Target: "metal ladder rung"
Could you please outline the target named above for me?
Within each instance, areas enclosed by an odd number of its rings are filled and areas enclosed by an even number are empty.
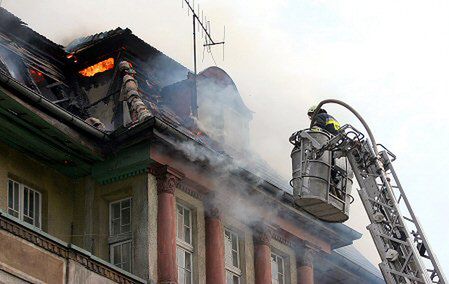
[[[400,272],[404,272],[404,271],[407,266],[410,259],[413,254],[413,250],[410,250],[410,251],[405,259],[404,263],[401,268]]]
[[[401,276],[408,279],[419,282],[420,283],[426,283],[423,280],[412,275],[407,274],[403,273],[390,269],[389,272],[393,274],[395,274],[399,276]]]
[[[390,210],[394,210],[394,208],[388,205],[381,202],[377,201],[372,198],[367,198],[372,202],[382,206],[383,207],[384,207]]]
[[[397,243],[403,244],[404,245],[409,246],[409,244],[405,241],[403,241],[399,239],[392,237],[389,236],[385,234],[381,233],[377,234],[381,237],[386,238]]]

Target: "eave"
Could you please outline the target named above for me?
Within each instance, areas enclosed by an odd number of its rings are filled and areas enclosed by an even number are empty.
[[[12,79],[4,80],[8,77],[1,73],[0,78],[0,140],[14,148],[39,161],[45,163],[66,175],[73,177],[80,177],[89,174],[93,163],[103,160],[103,155],[95,137],[77,129],[74,125],[74,117],[63,109],[53,105],[53,112],[46,109],[44,104],[36,104],[29,96],[34,96],[42,102],[46,99]],[[56,110],[62,114],[56,115]],[[93,128],[92,132],[99,131]],[[84,125],[88,129],[90,125]],[[27,91],[28,95],[23,94]]]

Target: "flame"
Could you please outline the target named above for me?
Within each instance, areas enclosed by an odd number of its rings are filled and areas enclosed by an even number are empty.
[[[86,68],[78,72],[83,76],[87,77],[91,77],[97,74],[98,73],[104,72],[113,68],[114,66],[114,58],[109,58],[105,60],[104,60]]]
[[[34,81],[38,84],[43,83],[45,79],[43,73],[37,70],[30,68],[29,71]]]

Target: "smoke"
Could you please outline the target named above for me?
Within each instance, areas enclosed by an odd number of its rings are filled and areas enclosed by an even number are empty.
[[[154,81],[161,88],[180,81],[186,79],[188,74],[189,70],[177,62],[167,56],[163,54],[157,54],[151,56],[145,63],[143,67],[145,68],[144,72],[145,72],[149,79]]]
[[[211,190],[215,198],[206,200],[206,208],[215,207],[227,215],[233,216],[244,223],[250,225],[262,221],[271,222],[278,213],[278,209],[274,207],[267,208],[271,200],[280,198],[283,192],[279,192],[276,196],[271,196],[256,189],[264,184],[265,181],[263,173],[254,168],[252,160],[255,159],[251,153],[247,153],[246,158],[234,158],[230,156],[213,151],[192,141],[187,142],[173,144],[178,150],[182,152],[187,159],[195,164],[207,164],[207,168],[211,169],[208,174],[213,184]]]
[[[214,67],[210,67],[200,73],[197,82],[198,104],[198,126],[213,139],[221,143],[226,151],[232,154],[237,152],[243,154],[249,150],[249,124],[252,118],[252,113],[246,106],[242,100],[231,78],[221,69]]]

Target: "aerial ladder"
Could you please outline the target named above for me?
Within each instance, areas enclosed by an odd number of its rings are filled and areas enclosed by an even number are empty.
[[[352,112],[360,121],[366,130],[368,137],[349,124],[343,126],[335,136],[319,129],[308,129],[296,132],[289,138],[294,147],[291,155],[292,159],[293,177],[291,181],[296,205],[320,219],[329,222],[345,222],[349,217],[349,206],[353,199],[351,195],[352,180],[354,175],[360,187],[358,193],[371,223],[367,226],[381,259],[379,266],[387,284],[430,283],[449,284],[416,216],[393,167],[392,162],[396,159],[395,155],[382,145],[377,143],[370,129],[363,118],[350,106],[342,101],[330,99],[320,102],[315,111],[311,121],[324,104],[331,103],[339,104]]]

